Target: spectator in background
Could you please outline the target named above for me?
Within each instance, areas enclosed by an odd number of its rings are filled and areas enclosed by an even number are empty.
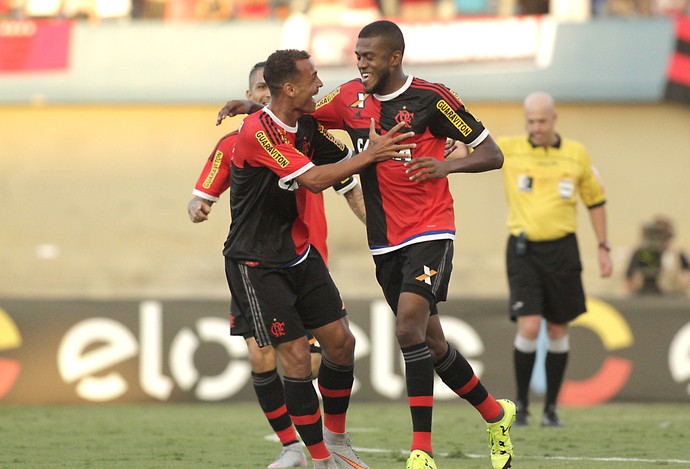
[[[629,261],[625,276],[627,289],[631,293],[642,295],[685,294],[690,286],[690,263],[684,252],[674,249],[670,245],[674,235],[674,230],[670,219],[662,216],[656,216],[653,220],[643,225],[641,245],[635,250]]]

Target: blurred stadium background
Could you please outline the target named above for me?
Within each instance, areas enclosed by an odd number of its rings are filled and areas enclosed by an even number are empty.
[[[599,279],[594,238],[585,210],[581,207],[579,232],[588,295],[613,302],[622,317],[663,311],[670,316],[659,345],[664,351],[675,343],[676,368],[669,352],[656,362],[637,364],[635,369],[662,369],[677,399],[688,399],[690,333],[675,342],[690,310],[686,296],[639,304],[625,293],[623,273],[644,222],[660,212],[675,221],[677,246],[690,248],[690,13],[687,1],[655,1],[347,0],[0,0],[0,309],[0,398],[7,402],[50,401],[50,395],[25,393],[24,379],[49,373],[68,391],[59,400],[85,400],[55,362],[67,333],[86,319],[103,316],[126,323],[133,334],[144,335],[144,326],[132,320],[146,300],[184,302],[194,321],[202,307],[223,318],[228,299],[221,252],[228,225],[227,195],[216,205],[208,223],[192,225],[185,208],[201,166],[220,137],[237,126],[237,119],[214,126],[217,111],[227,99],[244,95],[249,67],[278,48],[295,47],[311,50],[324,84],[321,95],[357,74],[351,50],[359,27],[381,16],[397,20],[407,37],[406,72],[451,86],[494,135],[523,133],[521,99],[537,88],[552,93],[558,102],[560,133],[584,142],[604,179],[609,199],[609,230],[615,265],[614,278]],[[470,298],[490,314],[506,342],[489,353],[509,354],[511,329],[502,306],[507,294],[503,260],[506,208],[499,172],[451,177],[457,212],[458,235],[451,296],[455,306]],[[362,303],[354,319],[365,318],[380,295],[365,242],[364,228],[351,216],[344,200],[329,191],[326,195],[332,272],[345,298]],[[508,391],[511,377],[493,370],[495,380]],[[175,337],[164,331],[161,343],[166,351]],[[129,356],[117,366],[143,367]],[[491,342],[491,327],[485,327],[480,339]],[[596,357],[580,375],[597,370]],[[92,375],[105,380],[106,364]],[[639,390],[626,395],[646,399],[650,396]],[[46,333],[54,320],[62,329]],[[221,374],[222,364],[206,372]],[[229,345],[220,357],[234,354]],[[162,373],[173,372],[166,361]],[[620,344],[604,343],[608,351]],[[646,334],[643,326],[632,337]]]

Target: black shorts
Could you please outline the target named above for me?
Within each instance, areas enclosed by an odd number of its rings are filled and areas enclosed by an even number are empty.
[[[376,267],[376,277],[382,289],[387,302],[396,315],[399,297],[402,292],[411,292],[422,296],[428,300],[430,306],[431,314],[438,314],[436,303],[446,300],[451,273],[454,249],[452,240],[438,240],[418,243],[409,245],[391,252],[373,256]]]
[[[232,297],[231,301],[230,314],[230,336],[241,336],[245,339],[254,338],[254,332],[253,325],[246,320],[245,316],[241,314],[236,301]],[[307,333],[306,335],[309,342],[311,353],[321,353],[321,348],[319,343],[311,333]]]
[[[510,296],[510,316],[513,321],[519,316],[534,315],[543,316],[547,321],[559,324],[568,323],[586,311],[584,290],[581,278],[582,268],[576,234],[569,234],[563,238],[551,241],[537,242],[527,242],[526,252],[521,256],[516,253],[516,236],[510,236],[507,243],[506,259]]]
[[[249,325],[257,342],[260,347],[290,341],[306,335],[307,331],[329,324],[346,316],[344,305],[339,293],[322,258],[316,249],[311,249],[308,257],[301,263],[288,268],[265,268],[249,267],[226,258],[225,265],[228,282],[239,313],[236,317],[242,317],[245,325]],[[242,335],[246,337],[247,332],[238,332],[233,335]]]

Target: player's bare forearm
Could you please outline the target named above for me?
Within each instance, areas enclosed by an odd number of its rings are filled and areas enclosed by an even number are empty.
[[[613,271],[613,267],[608,246],[607,233],[607,221],[605,205],[600,205],[589,210],[592,225],[594,229],[598,245],[598,254],[601,277],[610,277]],[[607,245],[606,249],[601,245]]]
[[[411,161],[406,163],[406,172],[409,176],[409,180],[421,182],[427,179],[436,179],[445,177],[451,173],[476,173],[488,171],[501,168],[503,163],[503,155],[500,149],[489,135],[487,138],[470,153],[458,158],[453,157],[447,158],[442,161],[431,157],[423,157],[415,158]]]
[[[448,164],[449,173],[476,173],[489,171],[502,168],[504,157],[502,152],[491,136],[489,135],[464,158],[452,158],[447,160]]]
[[[351,190],[344,194],[349,206],[353,212],[362,222],[362,223],[366,224],[366,211],[364,203],[363,194],[362,190],[360,185],[358,184]]]

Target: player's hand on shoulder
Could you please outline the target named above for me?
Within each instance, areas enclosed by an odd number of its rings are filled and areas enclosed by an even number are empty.
[[[219,125],[227,117],[233,117],[240,114],[249,114],[259,106],[260,109],[261,104],[246,100],[229,100],[218,113],[217,118],[216,125]]]
[[[405,144],[399,143],[406,139],[412,138],[415,134],[412,131],[400,134],[396,133],[403,127],[404,123],[400,123],[390,129],[390,131],[383,135],[379,135],[376,131],[375,123],[374,119],[371,119],[369,135],[369,143],[366,151],[368,151],[376,162],[387,160],[396,157],[400,157],[401,152],[415,148],[417,144],[411,143]]]
[[[212,202],[197,196],[196,196],[190,200],[188,204],[188,214],[192,222],[197,223],[201,222],[206,221],[211,210]]]

